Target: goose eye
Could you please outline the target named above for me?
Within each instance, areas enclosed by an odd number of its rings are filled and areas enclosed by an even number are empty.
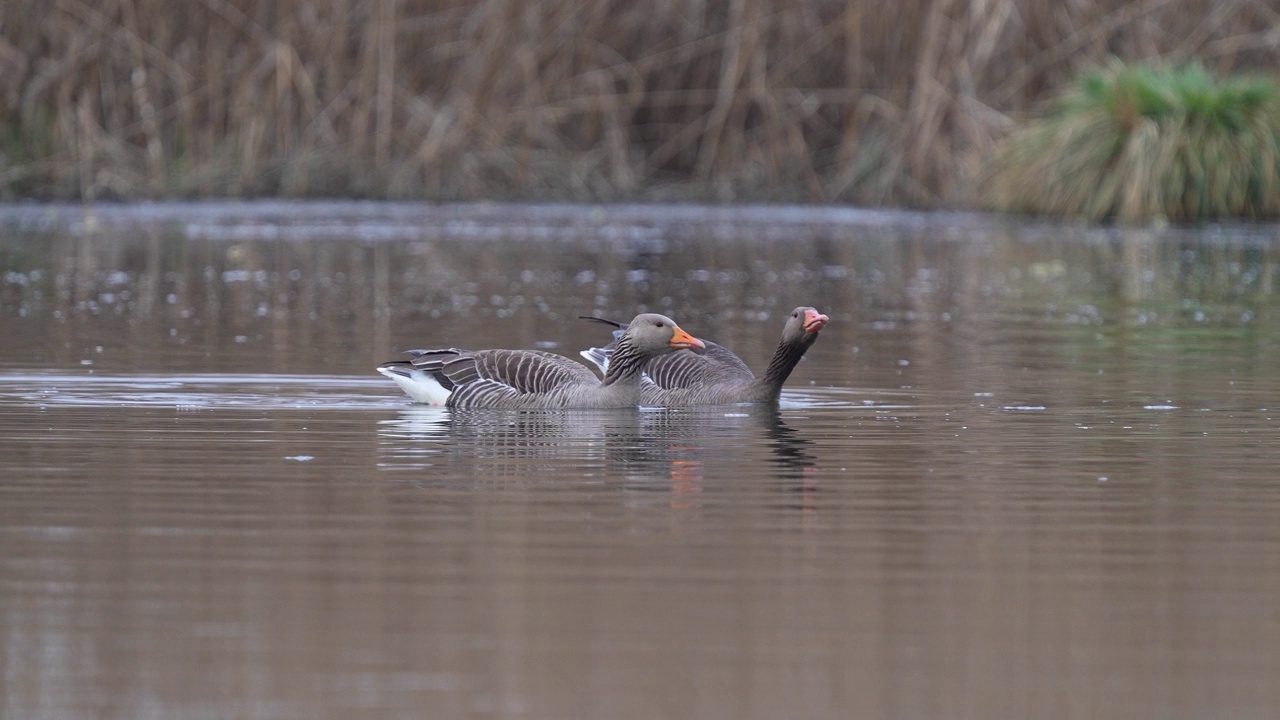
[[[658,322],[657,321],[656,326],[660,328],[665,327],[664,323],[662,322]]]

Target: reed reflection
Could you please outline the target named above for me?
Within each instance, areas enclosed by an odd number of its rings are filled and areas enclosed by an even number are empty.
[[[877,331],[899,334],[918,326],[955,327],[970,348],[996,329],[985,321],[1014,313],[1036,320],[1071,324],[1113,313],[1132,327],[1253,326],[1268,317],[1279,267],[1265,229],[1103,231],[1000,224],[995,221],[905,215],[902,224],[863,222],[767,222],[731,225],[713,215],[639,219],[618,211],[587,218],[565,208],[535,241],[518,217],[482,227],[483,242],[475,241],[476,228],[455,222],[461,210],[439,209],[399,218],[407,233],[371,243],[359,218],[272,234],[273,225],[228,223],[223,234],[197,232],[201,226],[107,226],[88,236],[19,231],[0,236],[0,299],[9,338],[0,361],[125,371],[196,371],[362,373],[398,348],[461,337],[474,346],[559,347],[568,354],[595,341],[596,332],[569,321],[578,314],[629,315],[643,309],[660,311],[734,349],[753,367],[762,367],[776,340],[777,318],[800,302],[831,310],[833,323],[815,352],[833,357],[855,337],[865,337],[869,352],[901,352],[858,332],[875,323]],[[920,351],[949,356],[945,333],[924,332]]]

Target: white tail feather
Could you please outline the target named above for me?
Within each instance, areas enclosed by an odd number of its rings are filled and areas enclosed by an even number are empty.
[[[595,348],[579,351],[580,356],[587,360],[596,366],[602,374],[607,374],[609,359],[609,353],[602,348]]]
[[[419,369],[413,369],[406,372],[395,369],[379,367],[378,371],[396,382],[404,392],[416,402],[436,406],[444,406],[452,392],[445,388],[431,375]]]

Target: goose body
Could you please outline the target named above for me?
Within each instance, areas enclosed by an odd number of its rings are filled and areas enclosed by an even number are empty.
[[[641,404],[667,407],[743,403],[777,403],[783,385],[796,365],[816,339],[829,318],[811,307],[798,307],[791,312],[785,324],[780,342],[764,374],[758,378],[737,355],[723,346],[706,340],[700,352],[683,350],[650,358],[646,363],[641,381]],[[581,351],[581,355],[607,373],[611,364],[615,344]],[[612,325],[621,329],[621,324],[600,318],[584,318]],[[621,337],[621,330],[615,330],[615,339]]]
[[[461,408],[481,407],[510,409],[595,408],[633,407],[639,404],[641,376],[646,362],[652,357],[684,348],[702,348],[702,342],[684,332],[670,318],[652,313],[639,315],[618,335],[609,369],[600,380],[587,367],[568,358],[551,353],[529,350],[467,350],[456,348],[407,351],[412,359],[382,363],[377,370],[396,382],[415,402]]]

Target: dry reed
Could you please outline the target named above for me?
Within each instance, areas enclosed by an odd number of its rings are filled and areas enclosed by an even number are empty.
[[[982,160],[1015,118],[1064,80],[1079,60],[1200,57],[1216,70],[1280,67],[1277,11],[1266,0],[1094,0],[1064,4],[1051,0],[909,0],[901,3],[740,0],[677,2],[359,0],[13,0],[0,9],[0,197],[133,198],[284,195],[449,199],[652,199],[837,201],[863,204],[962,205],[973,201]]]

